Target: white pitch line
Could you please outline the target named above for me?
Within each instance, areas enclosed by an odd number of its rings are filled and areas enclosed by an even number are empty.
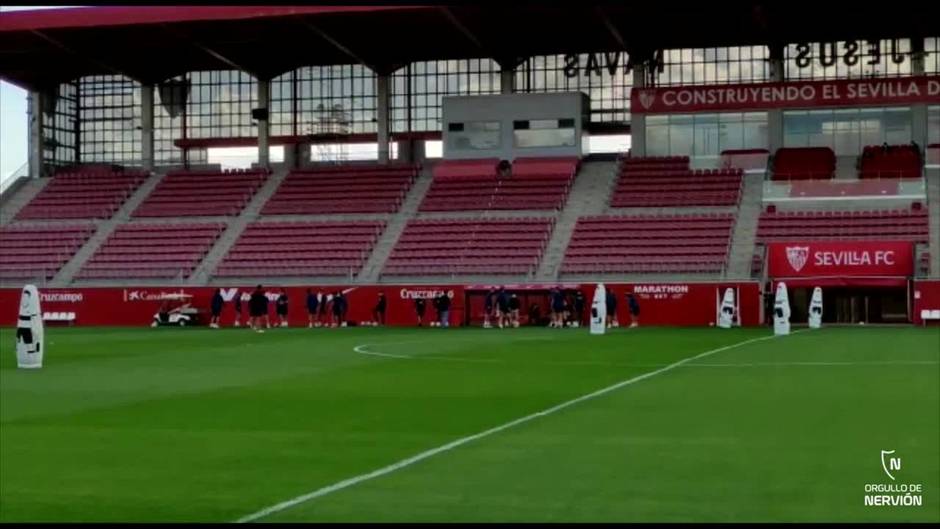
[[[845,362],[787,362],[773,363],[769,362],[757,363],[733,363],[711,364],[706,363],[698,364],[689,363],[686,367],[722,367],[726,368],[741,367],[779,367],[806,366],[882,366],[905,365],[935,365],[940,364],[938,361],[861,361],[856,362],[849,361]]]
[[[398,355],[386,353],[368,351],[364,349],[371,344],[364,344],[353,347],[354,352],[365,355],[407,359],[413,359],[413,356],[403,355]]]
[[[539,418],[547,416],[574,405],[606,394],[621,388],[666,372],[698,359],[748,344],[773,339],[775,335],[763,336],[765,337],[751,339],[703,352],[668,365],[662,368],[620,382],[562,403],[552,407],[517,419],[475,434],[461,438],[365,474],[358,475],[276,504],[239,518],[235,523],[245,523],[254,521],[291,508],[300,504],[393,472],[434,456],[482,438],[492,435]],[[800,330],[790,334],[804,332]]]
[[[354,347],[353,350],[357,353],[367,355],[387,357],[403,359],[422,360],[433,360],[459,362],[484,363],[506,363],[496,359],[482,359],[458,357],[425,356],[421,355],[417,356],[411,355],[399,355],[365,350],[370,345],[376,344],[363,344]],[[415,343],[413,342],[387,342],[390,343]]]

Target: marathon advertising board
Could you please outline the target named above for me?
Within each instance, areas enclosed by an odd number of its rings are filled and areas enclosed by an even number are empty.
[[[605,283],[605,287],[613,292],[616,302],[614,312],[621,327],[632,322],[626,295],[631,292],[639,303],[640,311],[639,323],[643,326],[716,326],[716,291],[723,292],[729,287],[740,293],[739,302],[742,326],[753,326],[760,325],[760,312],[762,303],[760,283],[756,282],[730,282],[726,283],[714,282],[697,283],[689,282],[671,282],[667,283]],[[581,286],[585,296],[592,296],[595,284],[585,285]]]
[[[776,278],[801,277],[910,277],[914,270],[912,243],[892,241],[866,241],[848,242],[826,241],[814,241],[810,242],[771,243],[768,248],[769,275]]]
[[[631,93],[631,112],[636,113],[682,113],[727,110],[752,110],[786,108],[808,108],[853,106],[900,105],[916,103],[940,103],[940,76],[918,76],[920,77],[810,81],[672,87],[634,88]]]

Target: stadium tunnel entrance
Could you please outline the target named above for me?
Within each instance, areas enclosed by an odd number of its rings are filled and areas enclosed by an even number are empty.
[[[587,323],[587,307],[578,315],[574,315],[570,308],[574,306],[575,294],[581,290],[582,284],[564,284],[562,285],[505,285],[505,289],[508,295],[516,295],[520,302],[520,313],[519,320],[520,326],[548,326],[551,319],[551,307],[549,295],[552,288],[560,288],[565,296],[566,304],[569,309],[569,316],[566,322],[578,321],[582,327]],[[465,299],[464,325],[471,326],[482,326],[485,320],[485,302],[491,288],[499,289],[500,285],[474,285],[466,287],[464,291]],[[589,305],[589,299],[584,305]]]
[[[808,313],[810,302],[814,288],[818,286],[823,290],[823,324],[906,324],[912,322],[910,281],[906,278],[858,278],[850,281],[802,280],[784,281],[788,286],[791,311],[791,323],[803,324],[808,322]],[[774,281],[770,293],[774,292],[778,281]],[[772,293],[770,299],[772,304]]]

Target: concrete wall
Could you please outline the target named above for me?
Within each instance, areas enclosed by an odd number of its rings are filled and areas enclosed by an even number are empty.
[[[488,95],[452,97],[444,97],[442,103],[443,154],[445,159],[496,158],[509,160],[523,156],[582,156],[584,130],[583,126],[588,120],[587,116],[590,106],[588,97],[579,91],[569,93]],[[513,120],[574,119],[575,145],[560,147],[538,147],[518,148],[514,146]],[[500,122],[499,144],[491,149],[456,148],[451,141],[451,134],[448,129],[450,123],[489,122]]]

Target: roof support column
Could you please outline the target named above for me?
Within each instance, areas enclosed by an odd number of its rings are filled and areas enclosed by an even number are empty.
[[[923,37],[915,37],[911,39],[911,66],[913,75],[925,75],[925,42]]]
[[[784,147],[784,122],[782,109],[770,109],[767,114],[768,118],[768,143],[767,148],[772,157],[778,149]],[[784,46],[780,44],[769,44],[769,82],[785,82]]]
[[[500,73],[500,94],[511,94],[515,92],[515,73],[514,69],[501,66]]]
[[[27,109],[29,134],[28,139],[28,161],[29,177],[34,178],[44,176],[43,163],[43,98],[41,93],[37,91],[29,92]]]
[[[153,171],[155,167],[154,144],[154,86],[151,84],[142,84],[141,89],[141,142],[142,168],[146,171]]]
[[[646,137],[646,113],[631,112],[631,120],[630,124],[631,138],[631,146],[630,151],[633,156],[645,157],[647,152]],[[647,67],[645,63],[638,63],[633,65],[633,89],[643,89],[646,85],[646,73]]]
[[[378,158],[378,163],[383,164],[389,163],[390,153],[389,111],[390,103],[389,76],[387,73],[381,73],[376,75],[376,85],[377,103],[376,110],[377,132]]]
[[[912,135],[911,140],[917,144],[921,150],[922,155],[928,142],[928,136],[927,125],[928,119],[927,104],[923,103],[911,104],[911,110],[912,126],[911,131]],[[921,37],[915,37],[911,39],[911,69],[913,75],[925,75],[925,70],[924,39]]]
[[[259,79],[257,84],[258,96],[258,107],[263,113],[257,121],[258,147],[258,165],[262,168],[270,168],[270,153],[269,149],[270,133],[270,123],[268,114],[270,99],[270,80],[266,79]]]

